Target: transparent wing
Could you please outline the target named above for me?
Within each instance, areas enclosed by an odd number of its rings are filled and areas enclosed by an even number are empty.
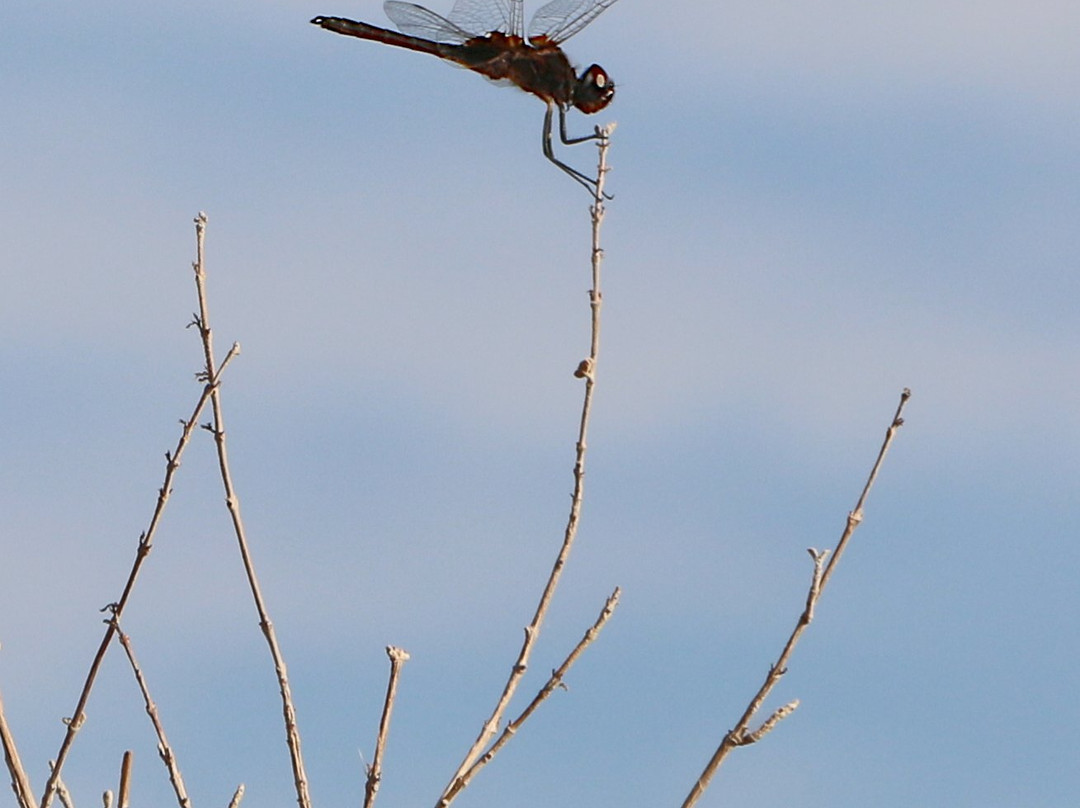
[[[394,0],[385,0],[384,9],[386,14],[403,33],[433,41],[451,44],[461,44],[475,36],[476,34],[421,6],[411,3]]]
[[[618,0],[553,0],[537,10],[530,23],[528,33],[529,39],[545,37],[555,44],[561,43],[580,31],[605,10],[614,4]]]
[[[482,35],[496,31],[524,37],[523,0],[456,0],[452,10],[448,16],[456,25],[477,35]]]

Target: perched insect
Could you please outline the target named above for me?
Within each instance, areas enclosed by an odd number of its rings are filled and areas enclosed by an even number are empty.
[[[497,80],[506,80],[543,100],[547,106],[543,131],[542,147],[545,157],[592,192],[595,181],[556,158],[552,145],[553,114],[558,110],[560,139],[567,145],[598,139],[599,133],[571,138],[566,133],[566,112],[573,107],[589,115],[605,108],[614,98],[615,86],[603,68],[595,63],[578,75],[559,45],[578,32],[618,0],[552,0],[537,10],[525,35],[523,23],[523,0],[457,0],[447,18],[413,3],[386,0],[384,10],[401,32],[337,17],[316,17],[310,22],[331,31],[434,55]]]

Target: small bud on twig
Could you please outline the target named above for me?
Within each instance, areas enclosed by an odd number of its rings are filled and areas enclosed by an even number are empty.
[[[592,378],[593,370],[593,363],[591,359],[587,358],[581,361],[574,373],[575,378]]]

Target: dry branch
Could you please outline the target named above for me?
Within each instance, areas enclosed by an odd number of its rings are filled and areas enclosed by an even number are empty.
[[[787,671],[787,664],[799,639],[812,620],[816,604],[829,578],[854,531],[862,521],[864,505],[886,455],[899,429],[903,425],[902,412],[911,394],[906,388],[901,395],[899,403],[882,445],[855,508],[849,514],[845,529],[829,563],[824,565],[829,551],[809,550],[814,562],[814,570],[804,609],[794,629],[777,660],[770,668],[764,682],[752,699],[735,727],[727,733],[683,803],[681,808],[691,808],[703,794],[719,767],[734,748],[756,742],[798,706],[797,700],[780,708],[755,731],[749,731],[749,724],[773,688]]]
[[[62,778],[57,780],[57,789],[56,791],[57,797],[65,808],[74,808],[73,798],[66,786]],[[49,762],[50,773],[55,767],[55,761],[51,760]]]
[[[242,782],[235,791],[227,808],[238,808],[244,795],[245,790],[245,786]]]
[[[144,706],[153,726],[158,739],[158,753],[166,767],[180,808],[190,808],[191,804],[173,751],[168,741],[155,704],[151,696],[141,668],[137,662],[129,636],[124,633],[120,627],[117,618],[113,617],[111,622],[113,622],[117,639],[121,644],[128,659],[144,701]]]
[[[163,483],[158,492],[157,502],[148,527],[140,536],[133,565],[119,600],[107,607],[117,619],[122,615],[144,562],[151,552],[157,529],[172,491],[172,483],[203,409],[219,385],[223,373],[238,352],[234,350],[229,353],[218,367],[211,365],[202,377],[204,387],[189,419],[181,421],[182,431],[174,451],[165,453],[166,469]],[[67,730],[51,771],[41,802],[41,808],[48,808],[58,789],[63,767],[75,737],[85,720],[85,709],[99,670],[115,633],[115,627],[110,623],[94,657],[72,716],[64,720]]]
[[[227,450],[225,426],[219,385],[210,390],[214,424],[205,426],[214,436],[226,501],[254,602],[259,616],[260,626],[270,649],[279,686],[287,741],[291,760],[298,804],[300,808],[311,808],[307,777],[303,761],[300,738],[286,665],[256,575],[250,549],[240,511],[239,500],[232,481]],[[199,313],[195,322],[200,332],[204,349],[206,376],[212,376],[215,365],[206,291],[205,252],[205,231],[208,219],[205,213],[201,212],[195,220],[197,240],[197,260],[193,265],[199,304]],[[232,351],[239,352],[239,345],[234,343]]]
[[[364,808],[372,808],[381,782],[382,772],[382,760],[388,736],[389,726],[399,678],[404,663],[411,657],[404,649],[388,645],[386,652],[390,660],[391,666],[386,695],[372,764],[368,767],[365,788]]]
[[[460,790],[465,788],[474,777],[516,733],[521,726],[543,702],[559,687],[565,687],[563,680],[567,672],[589,645],[593,642],[612,615],[621,595],[621,590],[617,587],[605,604],[598,618],[559,667],[552,671],[551,676],[527,707],[517,718],[509,722],[498,738],[492,745],[462,777]]]
[[[36,803],[29,778],[21,762],[14,738],[6,719],[2,697],[0,697],[0,743],[3,747],[5,761],[12,779],[11,784],[20,808],[32,808]]]
[[[122,759],[117,801],[117,808],[130,808],[130,792],[133,761],[133,752],[130,750],[126,750]]]
[[[487,747],[497,733],[514,694],[528,667],[530,657],[576,536],[583,500],[588,426],[592,407],[599,347],[602,296],[600,283],[603,251],[600,245],[600,231],[605,211],[604,183],[608,169],[606,160],[614,124],[603,128],[597,127],[598,164],[593,203],[590,208],[592,231],[591,265],[592,271],[592,286],[589,292],[591,312],[591,336],[589,356],[580,363],[574,375],[585,380],[585,389],[577,440],[572,501],[561,547],[530,623],[525,629],[524,640],[496,706],[437,802],[437,808],[446,808],[467,784],[466,776],[482,756],[491,757],[497,750]]]

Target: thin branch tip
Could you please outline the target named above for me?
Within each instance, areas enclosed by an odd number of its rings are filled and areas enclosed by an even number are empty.
[[[239,805],[245,793],[245,784],[241,783],[234,792],[229,804],[229,808],[238,808]]]

